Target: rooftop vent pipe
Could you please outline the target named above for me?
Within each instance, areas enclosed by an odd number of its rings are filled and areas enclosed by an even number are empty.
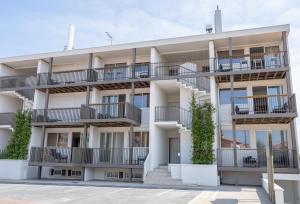
[[[65,46],[65,50],[70,50],[74,49],[74,38],[75,26],[74,24],[70,24],[68,32],[67,45]]]
[[[221,9],[220,11],[219,6],[217,6],[217,10],[215,10],[214,18],[215,28],[215,33],[219,33],[222,32],[222,18]]]

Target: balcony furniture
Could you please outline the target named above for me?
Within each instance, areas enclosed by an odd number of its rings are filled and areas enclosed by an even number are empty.
[[[286,103],[284,103],[283,106],[275,106],[273,109],[272,113],[286,113],[288,110],[288,104]]]
[[[246,156],[248,157],[243,157],[243,167],[257,167],[257,159],[251,156]]]
[[[137,160],[137,164],[139,165],[143,165],[146,159],[146,157],[142,156],[140,157],[138,157]]]
[[[179,75],[179,68],[175,67],[177,68],[170,68],[169,71],[169,76],[175,76]]]
[[[149,73],[147,71],[145,72],[140,72],[138,77],[141,78],[148,78],[149,77]]]
[[[253,59],[252,61],[254,69],[262,69],[263,67],[263,60],[261,59]]]
[[[97,119],[102,119],[113,118],[113,116],[108,113],[98,113],[97,115]]]
[[[241,62],[241,69],[243,70],[248,69],[248,61],[246,60],[241,60],[240,64]]]
[[[50,155],[52,159],[56,162],[67,162],[68,156],[66,155],[64,155],[60,152],[55,149],[50,149]]]
[[[222,72],[227,72],[231,71],[230,66],[229,64],[219,64],[219,71]]]
[[[249,114],[249,109],[247,108],[241,108],[237,106],[235,106],[235,110],[236,114],[240,115],[244,115]]]

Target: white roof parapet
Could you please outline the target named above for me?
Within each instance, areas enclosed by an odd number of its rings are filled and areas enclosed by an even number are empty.
[[[277,32],[281,32],[285,31],[289,32],[290,28],[290,24],[283,24],[285,25],[280,25],[264,27],[247,29],[231,31],[225,31],[227,32],[204,34],[196,35],[180,37],[163,39],[147,41],[136,42],[97,47],[78,49],[69,50],[44,53],[28,55],[0,58],[0,63],[4,63],[22,61],[43,59],[53,57],[60,57],[67,56],[84,54],[102,52],[122,50],[130,49],[135,48],[143,48],[174,44],[186,43],[200,41],[207,41],[227,38],[230,37],[239,37],[244,36],[264,34]]]

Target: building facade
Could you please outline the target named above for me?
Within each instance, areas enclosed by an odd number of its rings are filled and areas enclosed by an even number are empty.
[[[198,102],[210,101],[216,109],[214,120],[216,125],[214,145],[216,172],[222,184],[260,185],[262,174],[266,172],[266,149],[268,132],[272,132],[275,173],[282,175],[299,174],[298,147],[294,121],[297,116],[295,96],[292,90],[289,57],[288,42],[289,25],[276,26],[199,35],[167,39],[56,52],[0,59],[0,104],[0,148],[5,148],[13,125],[12,113],[19,109],[32,109],[33,117],[28,157],[31,176],[38,178],[57,178],[68,179],[142,181],[151,183],[155,179],[155,170],[172,171],[172,167],[164,168],[167,164],[191,164],[192,145],[190,104],[192,93],[196,95]],[[281,180],[282,185],[289,186],[299,184]]]

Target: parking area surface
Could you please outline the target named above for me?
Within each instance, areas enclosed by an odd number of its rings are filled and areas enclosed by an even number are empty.
[[[0,184],[0,204],[56,204],[65,203],[80,204],[78,203],[89,204],[97,203],[106,204],[106,203],[113,204],[138,204],[142,203],[153,204],[165,203],[174,204],[179,204],[183,203],[196,204],[200,203],[223,204],[249,203],[253,204],[258,203],[269,204],[265,193],[262,188],[222,186],[214,190],[187,190],[165,189],[136,188],[118,187],[73,186],[42,185],[24,184]]]

